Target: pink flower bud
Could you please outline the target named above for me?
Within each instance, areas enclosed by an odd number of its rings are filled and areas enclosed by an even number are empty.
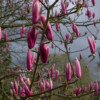
[[[28,43],[28,48],[30,49],[34,47],[38,36],[38,31],[36,34],[35,29],[35,27],[33,25],[32,27],[29,31],[28,29],[27,39]]]
[[[94,7],[95,5],[95,0],[91,0],[91,1],[93,5]]]
[[[2,30],[0,26],[0,41],[2,37]]]
[[[21,38],[24,37],[25,31],[25,26],[24,25],[22,26],[20,32],[21,30]]]
[[[24,81],[23,85],[25,92],[25,93],[29,98],[33,93],[32,87],[30,91],[28,86]]]
[[[73,32],[75,32],[77,37],[80,36],[79,30],[77,26],[73,23],[72,22],[72,26]]]
[[[95,94],[98,95],[98,91],[99,87],[97,80],[96,83],[94,85]]]
[[[96,28],[96,20],[93,20],[94,25]]]
[[[55,72],[54,68],[55,66],[55,64],[54,64],[51,69],[51,76],[52,78]]]
[[[4,40],[7,41],[7,31],[5,31]]]
[[[75,61],[75,66],[76,76],[79,78],[81,78],[81,68],[79,60],[78,60],[76,56]]]
[[[89,8],[87,8],[87,13],[86,13],[89,19],[91,16],[91,10],[90,12]]]
[[[23,78],[21,74],[19,74],[19,79],[21,83],[23,82]]]
[[[60,28],[58,23],[56,23],[55,26],[57,31],[59,31],[59,27]]]
[[[44,63],[46,63],[48,59],[49,53],[49,48],[48,44],[41,43],[40,46],[39,50],[41,61]]]
[[[25,95],[25,91],[24,87],[20,87],[20,95],[23,97],[27,96]]]
[[[30,49],[28,49],[27,58],[27,69],[30,70],[32,69],[32,66],[34,61],[34,57],[35,53],[33,53],[32,59],[31,57],[31,53]]]
[[[11,88],[10,90],[10,94],[13,95],[13,92]]]
[[[81,89],[80,88],[76,88],[75,93],[77,97],[80,93],[81,91]]]
[[[53,40],[54,36],[53,35],[52,28],[49,22],[48,21],[46,32],[46,36],[48,40]],[[44,27],[46,22],[46,17],[43,15],[41,15],[41,21],[43,25]]]
[[[88,7],[88,2],[86,0],[85,5],[85,7]]]
[[[58,79],[59,75],[59,70],[55,70],[55,79]]]
[[[32,22],[33,24],[37,24],[39,20],[39,16],[41,7],[41,2],[40,4],[39,0],[34,0],[33,4],[32,5]]]
[[[95,13],[94,11],[92,16],[93,16],[94,19],[95,17]]]
[[[71,67],[69,62],[66,66],[66,79],[67,81],[71,81]]]
[[[92,37],[92,41],[88,36],[87,38],[90,48],[91,52],[93,55],[96,51],[96,49],[94,37]]]
[[[81,89],[81,93],[84,93],[85,91],[85,87],[82,85]]]
[[[56,9],[55,14],[56,16],[60,16],[59,15],[58,13]]]
[[[18,87],[19,85],[16,81],[15,79],[13,84],[12,82],[12,87],[15,94],[18,95]]]
[[[69,38],[69,34],[66,33],[66,37],[65,40],[67,41]]]
[[[61,9],[63,14],[66,14],[67,13],[66,10],[65,4],[64,4],[63,0],[61,2]]]
[[[44,92],[45,92],[45,81],[41,82],[40,81],[41,91]]]
[[[48,88],[49,90],[53,88],[53,83],[51,78],[49,79]]]

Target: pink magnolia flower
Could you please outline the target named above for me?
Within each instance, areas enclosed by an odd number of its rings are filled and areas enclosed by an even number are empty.
[[[94,7],[95,5],[95,0],[91,0],[91,1],[93,5]]]
[[[7,41],[7,31],[5,31],[4,38],[5,41]]]
[[[20,94],[23,98],[24,97],[26,96],[24,87],[20,87]]]
[[[58,79],[59,75],[59,70],[55,70],[55,79]]]
[[[25,31],[25,26],[24,25],[22,26],[20,32],[21,30],[21,38],[24,37]]]
[[[96,28],[96,20],[93,20],[94,25]]]
[[[32,69],[32,67],[34,60],[35,53],[34,52],[31,59],[31,53],[30,49],[28,49],[27,58],[27,69],[30,70]]]
[[[77,97],[80,93],[81,91],[81,89],[80,88],[76,88],[75,93]]]
[[[89,19],[91,16],[91,10],[90,12],[89,8],[87,8],[87,13],[86,13]]]
[[[95,13],[94,11],[92,16],[93,16],[94,19],[95,17]]]
[[[59,31],[60,27],[58,23],[56,23],[55,26],[57,31]]]
[[[13,92],[11,88],[10,90],[10,94],[13,95]]]
[[[96,83],[94,85],[95,94],[98,95],[98,91],[99,87],[97,80]]]
[[[88,6],[88,2],[86,0],[85,5],[87,8]]]
[[[23,81],[23,78],[21,74],[19,74],[19,80],[22,84]]]
[[[92,37],[92,41],[88,36],[87,38],[90,48],[91,52],[93,55],[96,51],[96,49],[94,37]]]
[[[69,38],[69,34],[66,33],[65,41],[66,39],[66,42]]]
[[[82,85],[81,89],[81,93],[84,93],[85,91],[85,87]]]
[[[73,23],[72,22],[72,26],[73,32],[75,32],[77,37],[80,36],[79,30],[77,26]]]
[[[33,24],[37,24],[39,20],[39,16],[41,7],[41,2],[40,4],[39,0],[34,0],[32,6],[32,22]]]
[[[33,25],[32,27],[29,31],[28,29],[27,39],[28,43],[28,48],[30,49],[34,47],[38,36],[38,32],[35,31],[35,27]]]
[[[55,64],[54,64],[51,69],[51,76],[52,78],[55,72],[54,68],[55,66]]]
[[[32,87],[30,91],[29,88],[29,87],[24,81],[23,85],[25,92],[25,93],[29,98],[33,93]]]
[[[47,81],[47,85],[49,90],[53,88],[53,83],[51,78],[50,78],[48,83]]]
[[[55,14],[57,16],[59,16],[58,11],[56,9]]]
[[[68,13],[66,11],[67,5],[68,7],[67,3],[64,4],[63,0],[61,2],[61,9],[63,14],[64,14]]]
[[[79,60],[78,60],[76,56],[75,61],[75,68],[76,76],[79,78],[81,78],[81,68]]]
[[[15,79],[13,84],[13,82],[11,83],[13,90],[16,95],[18,95],[18,87],[19,85]]]
[[[49,22],[48,21],[46,32],[46,36],[48,40],[53,40],[54,36],[53,35],[52,28]],[[43,25],[44,27],[46,22],[46,17],[44,15],[41,15],[40,19],[41,17],[41,21]]]
[[[71,67],[69,62],[66,66],[66,80],[69,81],[71,80]]]
[[[40,46],[39,50],[41,61],[44,63],[46,63],[48,59],[49,53],[49,48],[48,44],[41,43]]]
[[[45,92],[45,81],[42,82],[41,80],[40,84],[42,93],[43,92]]]
[[[2,37],[2,30],[0,26],[0,41]]]

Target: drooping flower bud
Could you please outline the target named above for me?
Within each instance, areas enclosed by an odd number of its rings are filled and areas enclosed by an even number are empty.
[[[69,81],[71,80],[71,67],[69,62],[66,66],[66,80]]]
[[[48,44],[41,43],[40,46],[39,50],[41,61],[44,63],[46,63],[48,59],[49,53],[49,48]]]
[[[92,37],[92,41],[88,36],[87,38],[90,48],[91,52],[93,55],[96,51],[96,49],[94,37]]]
[[[48,40],[53,40],[54,36],[53,35],[52,28],[49,22],[48,21],[46,32],[46,36]],[[42,16],[39,18],[41,18],[41,22],[42,22],[44,28],[46,21],[46,17],[44,15],[40,15]]]
[[[75,68],[76,76],[79,78],[81,78],[81,68],[79,60],[78,60],[76,56],[75,61]]]
[[[21,38],[24,37],[25,32],[25,28],[24,24],[21,28],[20,33],[21,31]]]
[[[37,24],[39,20],[39,16],[41,7],[41,2],[40,4],[39,0],[34,0],[33,4],[32,5],[32,22],[33,24]]]

